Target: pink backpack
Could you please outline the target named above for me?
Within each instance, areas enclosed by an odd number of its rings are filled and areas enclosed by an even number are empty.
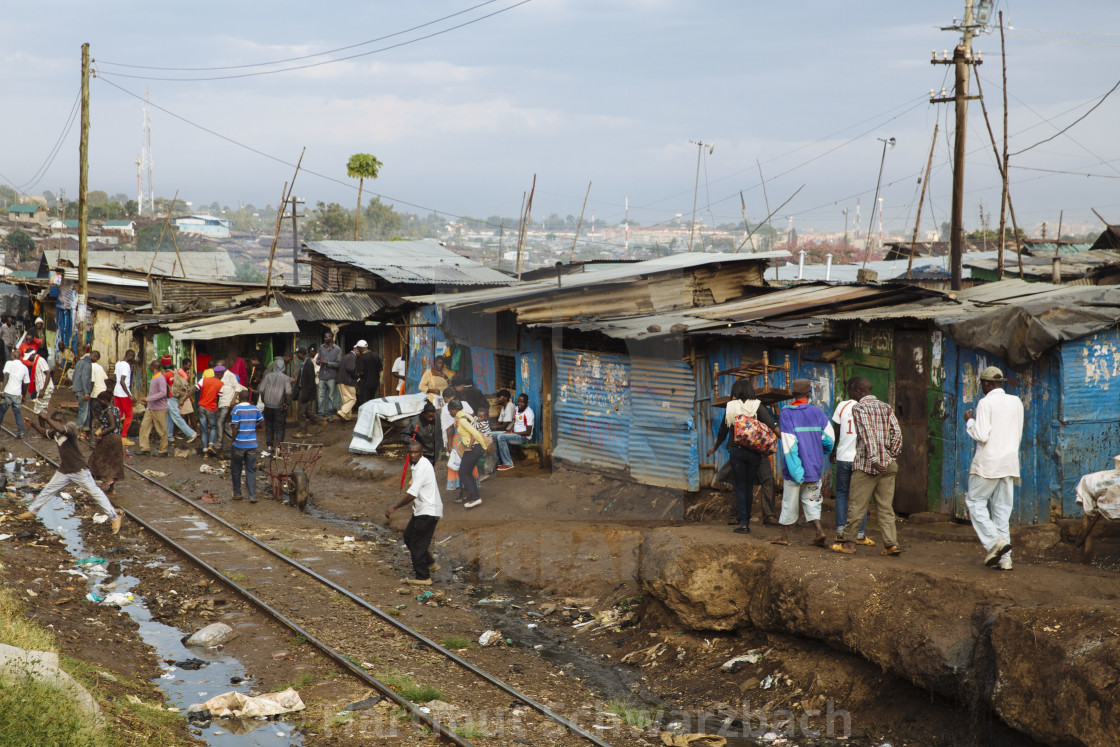
[[[751,451],[764,455],[773,454],[776,448],[777,436],[769,427],[756,418],[745,415],[739,415],[734,422],[734,439],[736,444]]]

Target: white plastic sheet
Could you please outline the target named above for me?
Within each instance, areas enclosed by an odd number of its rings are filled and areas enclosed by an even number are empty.
[[[213,718],[235,717],[240,718],[263,718],[303,710],[305,706],[298,693],[292,687],[280,692],[270,693],[254,697],[238,692],[230,692],[211,698],[204,703],[191,705],[188,712],[208,710]]]
[[[359,408],[357,420],[355,424],[349,451],[356,454],[375,454],[384,436],[381,420],[392,422],[418,415],[427,401],[427,395],[422,393],[376,398],[365,403]]]

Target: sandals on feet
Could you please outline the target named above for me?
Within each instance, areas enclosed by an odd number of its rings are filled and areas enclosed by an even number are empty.
[[[811,545],[823,548],[826,547],[826,538],[823,534],[822,536],[818,537],[811,541]]]
[[[834,552],[845,554],[856,554],[856,550],[854,548],[852,549],[845,548],[842,543],[836,543],[832,545],[830,549]]]
[[[896,556],[902,553],[901,549],[897,546],[889,546],[881,551],[881,555],[886,556]]]
[[[855,540],[856,544],[866,546],[874,546],[876,545],[875,541],[868,537],[863,537]]]
[[[771,540],[771,544],[786,546],[790,545],[789,541],[780,538],[776,538]]]

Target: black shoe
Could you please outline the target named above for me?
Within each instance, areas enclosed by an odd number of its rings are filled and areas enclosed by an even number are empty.
[[[749,526],[745,524],[739,524],[732,532],[739,533],[745,533],[749,534],[750,530]]]

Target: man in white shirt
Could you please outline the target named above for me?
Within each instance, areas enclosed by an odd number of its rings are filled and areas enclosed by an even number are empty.
[[[856,453],[856,435],[852,415],[852,408],[858,401],[852,398],[852,384],[855,378],[847,380],[845,388],[849,398],[837,404],[831,419],[835,425],[837,440],[832,456],[836,464],[835,491],[835,517],[837,541],[842,540],[842,535],[848,519],[848,507],[853,463]],[[874,541],[865,536],[867,517],[866,512],[857,535],[856,544],[874,546]]]
[[[1012,570],[1009,521],[1013,506],[1013,489],[1020,476],[1019,452],[1024,420],[1024,406],[1019,398],[1003,391],[1005,380],[999,367],[989,366],[980,373],[981,388],[985,396],[977,404],[975,411],[969,409],[964,412],[967,433],[977,444],[970,471],[966,503],[974,529],[987,552],[985,566],[1005,570]]]
[[[404,395],[406,390],[407,362],[403,355],[397,357],[391,368],[391,374],[394,378],[397,395]]]
[[[129,430],[133,416],[133,404],[136,398],[131,389],[132,363],[135,357],[135,351],[128,348],[123,359],[117,361],[114,368],[114,404],[122,414],[122,428],[121,432],[122,442],[126,447],[135,444],[128,438]]]
[[[501,389],[496,394],[497,405],[499,412],[497,419],[491,424],[493,432],[501,432],[510,430],[512,427],[516,407],[511,398],[511,392],[507,389]]]
[[[30,375],[26,366],[19,360],[18,351],[13,348],[9,353],[9,359],[3,369],[3,395],[0,399],[0,425],[1,425],[8,409],[12,407],[17,428],[17,438],[24,438],[25,430],[21,410],[22,406],[24,387],[30,383]]]
[[[516,408],[508,431],[495,434],[495,439],[498,449],[500,463],[497,468],[500,472],[514,468],[509,449],[510,445],[523,445],[529,442],[532,438],[535,421],[533,410],[529,408],[527,395],[523,393],[518,396]]]
[[[100,355],[99,351],[94,350],[90,353],[91,367],[91,390],[90,394],[91,400],[95,400],[100,393],[106,390],[106,384],[108,375],[103,366],[99,363]]]
[[[386,521],[390,520],[392,513],[408,504],[413,502],[413,515],[404,531],[403,540],[409,550],[416,578],[407,580],[409,584],[417,586],[432,586],[431,573],[440,569],[430,551],[430,545],[438,522],[444,510],[431,461],[422,455],[422,445],[416,440],[409,442],[408,452],[412,470],[412,477],[407,495],[394,506],[385,511]]]

